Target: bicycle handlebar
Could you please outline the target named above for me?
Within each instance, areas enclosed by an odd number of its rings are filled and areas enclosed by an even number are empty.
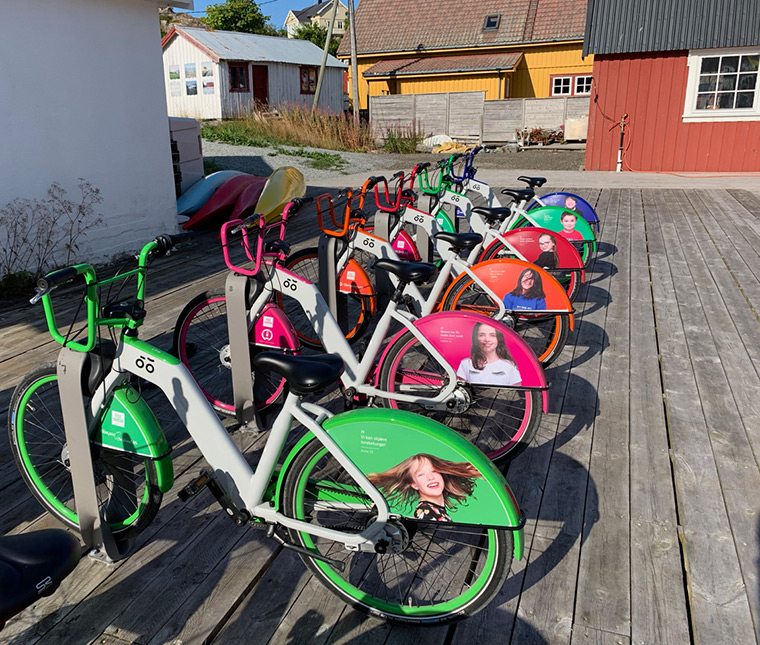
[[[93,265],[84,263],[54,271],[39,279],[37,285],[37,293],[30,301],[33,305],[41,299],[49,332],[56,342],[77,351],[88,352],[94,348],[96,342],[98,325],[107,325],[114,327],[136,329],[142,323],[143,317],[126,315],[117,318],[99,317],[99,304],[98,287],[137,275],[137,283],[135,303],[140,306],[134,309],[140,309],[144,298],[147,266],[150,259],[164,255],[173,247],[190,239],[194,235],[190,232],[177,235],[162,235],[157,237],[142,248],[138,256],[138,266],[134,269],[99,282]],[[85,293],[84,298],[87,304],[87,341],[77,342],[66,337],[58,331],[51,295],[56,288],[73,280],[81,274],[85,281]]]

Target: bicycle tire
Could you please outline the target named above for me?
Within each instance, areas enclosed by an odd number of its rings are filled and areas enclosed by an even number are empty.
[[[469,404],[463,411],[426,410],[422,404],[400,403],[391,397],[378,400],[385,407],[407,410],[425,415],[456,431],[477,447],[493,461],[509,461],[526,449],[533,440],[540,424],[542,412],[540,391],[535,390],[504,388],[472,384],[461,384],[462,392]],[[393,342],[384,355],[378,368],[380,388],[392,394],[403,387],[404,394],[414,393],[427,398],[434,397],[448,382],[446,374],[439,362],[430,354],[413,334],[407,330]]]
[[[527,314],[514,317],[514,329],[533,350],[542,366],[547,367],[559,356],[566,343],[569,332],[569,323],[568,316],[563,314]],[[441,310],[454,310],[469,311],[493,317],[497,314],[498,308],[489,294],[485,293],[467,274],[461,274],[447,293],[441,306]]]
[[[564,271],[553,269],[544,269],[549,273],[562,285],[566,292],[570,301],[573,302],[580,289],[580,277],[578,271]],[[478,263],[493,259],[512,258],[518,257],[507,250],[504,244],[499,241],[496,241],[487,247],[477,259]]]
[[[371,296],[352,293],[349,294],[338,292],[337,298],[344,301],[338,306],[347,313],[344,321],[338,321],[346,338],[350,343],[358,341],[367,329],[371,318]],[[278,306],[283,310],[295,329],[301,343],[312,349],[323,349],[322,344],[298,301],[282,293],[278,292],[276,296]],[[299,276],[304,278],[315,284],[319,284],[319,267],[318,250],[314,248],[307,248],[290,255],[283,265],[284,268]]]
[[[318,580],[345,602],[359,610],[386,620],[421,624],[453,622],[475,614],[486,606],[499,592],[508,576],[513,555],[513,537],[511,531],[504,529],[489,529],[445,523],[424,522],[404,519],[398,521],[410,536],[403,552],[382,554],[349,551],[340,544],[288,528],[289,538],[300,547],[342,562],[344,571],[326,562],[302,555],[302,559]],[[372,503],[323,445],[316,438],[305,444],[289,466],[282,489],[281,506],[285,515],[317,524],[354,533],[360,532],[368,525],[374,514]],[[337,482],[344,498],[347,487],[356,489],[355,502],[329,501],[329,486]],[[319,488],[319,508],[313,503]]]
[[[573,244],[578,252],[585,267],[588,266],[592,255],[591,248],[591,244]],[[535,225],[524,217],[520,217],[514,224],[510,226],[510,230],[517,228],[530,227]],[[573,240],[569,240],[572,244]]]
[[[173,339],[173,352],[187,367],[206,398],[217,412],[225,416],[235,417],[226,304],[226,297],[223,288],[200,293],[184,307],[175,324]],[[254,374],[254,404],[259,412],[264,412],[282,401],[287,391],[287,385],[284,379],[270,372],[256,372]],[[251,344],[250,348],[252,352],[268,350],[273,348],[258,348]],[[287,347],[292,351],[297,347]]]
[[[77,531],[79,527],[74,500],[72,479],[68,464],[67,446],[55,362],[42,365],[27,373],[13,392],[8,414],[8,427],[11,451],[26,484],[34,496],[47,511],[68,527]],[[158,487],[155,465],[151,459],[110,450],[92,444],[91,449],[98,501],[102,509],[102,514],[115,537],[131,538],[148,526],[158,512],[163,495]]]

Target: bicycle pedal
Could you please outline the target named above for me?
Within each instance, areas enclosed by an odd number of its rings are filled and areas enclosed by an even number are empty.
[[[210,476],[208,472],[202,471],[198,478],[192,482],[188,484],[178,492],[179,499],[183,502],[187,502],[192,497],[198,494],[203,488],[207,486],[210,480]]]

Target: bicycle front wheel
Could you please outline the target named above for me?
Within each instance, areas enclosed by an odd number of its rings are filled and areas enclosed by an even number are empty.
[[[188,303],[180,314],[175,325],[173,341],[173,352],[187,367],[207,399],[216,411],[226,416],[235,416],[229,338],[227,322],[226,297],[223,288],[201,293]],[[263,412],[282,400],[286,392],[286,380],[272,372],[254,371],[254,404],[259,412]],[[273,348],[259,348],[251,343],[249,347],[251,353]],[[297,348],[287,347],[292,350]]]
[[[514,316],[514,331],[520,335],[532,349],[543,366],[548,366],[559,356],[566,343],[569,332],[569,321],[567,315],[553,314],[527,314]],[[489,317],[497,316],[498,308],[491,296],[486,292],[466,274],[462,274],[446,295],[440,309],[448,311],[457,310],[479,313]]]
[[[405,331],[389,348],[380,365],[380,388],[390,393],[388,398],[379,399],[383,406],[424,414],[456,431],[477,447],[493,461],[513,459],[531,443],[537,431],[542,413],[540,391],[464,383],[458,385],[454,395],[455,407],[442,410],[426,410],[424,404],[425,400],[435,397],[449,381],[442,365],[410,331]],[[402,403],[391,398],[394,392],[418,396],[421,403]]]
[[[494,530],[448,523],[430,523],[405,518],[393,521],[404,535],[401,552],[383,554],[349,551],[342,544],[293,529],[288,529],[291,540],[303,548],[336,561],[339,565],[302,556],[306,565],[323,584],[347,603],[360,610],[387,620],[411,623],[439,623],[452,622],[474,614],[485,607],[501,589],[509,573],[513,551],[513,537],[510,531],[503,529]],[[358,534],[374,520],[375,512],[369,499],[361,488],[318,440],[314,439],[303,447],[290,466],[283,486],[282,507],[285,515],[319,526]]]
[[[27,374],[13,393],[8,414],[10,446],[17,465],[27,486],[45,509],[68,527],[77,530],[79,526],[74,499],[72,480],[55,363],[46,363]],[[91,453],[98,501],[105,519],[114,535],[124,539],[132,537],[148,526],[160,508],[162,494],[158,487],[155,466],[152,460],[136,455],[113,451],[91,444]]]
[[[352,343],[360,339],[368,327],[371,318],[372,296],[337,291],[338,308],[342,313],[338,322],[347,340]],[[278,305],[285,313],[293,325],[301,343],[313,349],[322,349],[322,343],[298,301],[278,291],[276,296]],[[319,284],[319,261],[318,250],[314,248],[307,248],[293,254],[285,261],[284,268],[306,279],[315,284]]]

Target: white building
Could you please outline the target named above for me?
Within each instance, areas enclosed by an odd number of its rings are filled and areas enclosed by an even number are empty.
[[[299,11],[295,10],[290,10],[287,15],[284,24],[286,30],[289,38],[293,38],[295,33],[300,26],[311,23],[319,26],[325,29],[329,29],[329,24],[332,13],[332,3],[328,0],[319,0],[316,4]],[[346,5],[339,1],[335,18],[335,24],[332,31],[333,37],[340,37],[345,33],[347,24],[348,12]]]
[[[257,104],[274,107],[298,103],[311,107],[323,54],[321,49],[309,41],[238,32],[212,31],[196,28],[173,26],[163,39],[164,78],[169,115],[202,119],[220,119],[244,115]],[[328,55],[318,108],[336,113],[344,109],[344,79],[347,65]]]
[[[192,0],[157,1],[137,0],[25,0],[4,3],[0,25],[0,56],[5,62],[4,91],[0,92],[0,113],[4,117],[3,141],[0,147],[0,209],[15,199],[44,200],[52,183],[59,183],[74,202],[80,196],[77,186],[80,177],[101,191],[103,202],[95,206],[104,217],[104,223],[88,232],[75,259],[97,261],[139,248],[157,234],[177,231],[176,202],[168,124],[161,68],[158,4],[193,9]]]

